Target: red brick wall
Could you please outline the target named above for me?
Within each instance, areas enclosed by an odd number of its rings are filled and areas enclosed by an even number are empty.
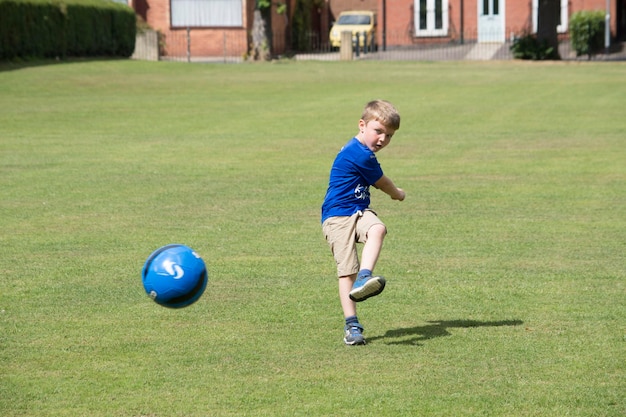
[[[190,28],[190,47],[191,55],[196,57],[207,56],[221,56],[225,53],[229,56],[241,56],[247,52],[247,32],[245,28],[248,23],[247,17],[254,6],[254,2],[247,1],[246,7],[243,18],[244,27],[240,28]],[[187,52],[187,33],[186,28],[172,28],[170,24],[170,0],[146,0],[147,7],[146,20],[151,27],[161,32],[165,39],[165,51],[167,55],[180,56],[185,56]]]
[[[225,54],[229,56],[242,56],[247,52],[248,44],[248,34],[252,26],[255,0],[241,0],[245,2],[243,21],[243,28],[190,28],[190,47],[192,56],[221,56]],[[137,2],[141,1],[146,6],[142,7],[145,12],[145,18],[149,25],[159,31],[165,36],[166,52],[171,55],[180,56],[185,56],[187,49],[187,35],[186,28],[171,28],[170,23],[170,0],[133,0]],[[272,8],[272,30],[275,35],[273,47],[273,52],[277,54],[284,53],[287,48],[285,33],[288,29],[285,15],[279,15],[276,11],[276,4]],[[328,32],[328,26],[326,22],[326,32]],[[363,0],[372,2],[376,0]]]
[[[508,35],[512,32],[519,34],[532,28],[532,0],[523,0],[521,1],[506,1],[505,8],[505,34]]]
[[[414,29],[414,1],[410,0],[386,0],[386,8],[385,12],[388,37],[395,38],[401,38],[406,36],[413,37]],[[382,1],[381,3],[379,15],[379,30],[382,30],[383,22]]]

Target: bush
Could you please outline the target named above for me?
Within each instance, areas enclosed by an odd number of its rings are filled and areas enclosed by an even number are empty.
[[[0,59],[31,58],[40,58],[98,56],[113,56],[130,57],[134,50],[136,27],[135,12],[128,6],[106,0],[0,0]]]
[[[602,51],[604,44],[605,18],[605,12],[600,10],[595,11],[581,11],[573,14],[570,20],[570,37],[573,48],[578,56],[587,54],[590,60],[592,55]]]
[[[515,59],[536,60],[555,59],[556,51],[550,45],[549,47],[547,40],[539,41],[535,35],[527,34],[519,38],[516,38],[510,48],[510,49]]]

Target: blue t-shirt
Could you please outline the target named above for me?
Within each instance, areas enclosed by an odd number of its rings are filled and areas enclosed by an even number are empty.
[[[322,224],[328,217],[341,216],[350,216],[369,207],[370,201],[370,194],[369,187],[383,177],[383,172],[373,151],[353,137],[339,152],[331,168],[329,184],[322,207],[321,218]]]

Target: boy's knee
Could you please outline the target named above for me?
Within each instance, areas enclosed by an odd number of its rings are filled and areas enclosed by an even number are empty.
[[[382,238],[387,234],[387,230],[385,225],[381,224],[375,224],[369,229],[368,234],[368,238],[371,238],[376,236]]]

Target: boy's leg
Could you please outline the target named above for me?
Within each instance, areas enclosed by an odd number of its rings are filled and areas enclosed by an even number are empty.
[[[328,219],[323,225],[323,229],[324,235],[331,248],[334,257],[337,264],[339,297],[345,321],[344,334],[344,342],[348,345],[364,345],[365,341],[362,334],[363,328],[358,321],[356,314],[356,303],[350,299],[349,294],[352,288],[359,269],[359,265],[355,240],[356,226],[358,215],[347,217],[337,217]]]
[[[338,279],[339,287],[339,297],[345,319],[351,316],[356,316],[356,303],[350,299],[349,295],[353,285],[356,278],[356,274],[353,275],[341,277]]]
[[[383,245],[383,242],[387,232],[385,225],[371,212],[365,212],[361,232],[361,241],[365,241],[362,253],[360,268],[357,278],[349,295],[350,299],[357,302],[363,301],[379,294],[384,290],[386,283],[385,279],[380,276],[371,276],[375,267]]]
[[[367,231],[367,239],[363,247],[360,268],[373,271],[379,257],[387,231],[385,226],[382,224],[375,224]]]
[[[365,345],[366,342],[363,336],[363,327],[359,322],[356,313],[356,303],[350,299],[349,294],[356,278],[356,274],[352,274],[352,275],[339,277],[339,294],[345,321],[344,332],[344,343],[347,345]]]

